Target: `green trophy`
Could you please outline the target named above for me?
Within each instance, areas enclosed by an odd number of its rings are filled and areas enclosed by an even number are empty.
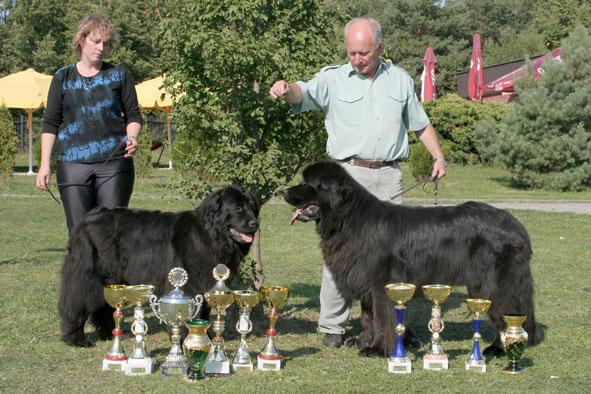
[[[509,314],[503,316],[507,326],[505,330],[501,332],[501,340],[505,349],[506,354],[509,361],[508,366],[501,372],[508,374],[518,374],[523,372],[523,368],[518,365],[525,348],[528,338],[528,333],[521,327],[526,320],[526,316],[521,314]]]

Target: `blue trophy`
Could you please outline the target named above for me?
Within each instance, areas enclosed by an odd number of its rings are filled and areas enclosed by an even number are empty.
[[[385,285],[385,290],[388,297],[391,301],[395,303],[395,309],[397,317],[397,325],[395,329],[397,336],[396,343],[388,361],[388,371],[392,373],[407,374],[411,373],[411,362],[404,347],[404,334],[405,330],[404,321],[404,312],[406,308],[405,304],[413,297],[416,287],[415,285],[406,283],[393,283]]]
[[[482,299],[466,299],[467,306],[470,311],[475,314],[474,320],[474,333],[473,337],[474,341],[472,352],[469,359],[466,363],[466,370],[480,372],[486,372],[486,363],[482,356],[479,343],[481,338],[480,329],[480,314],[486,313],[492,304],[492,300]]]

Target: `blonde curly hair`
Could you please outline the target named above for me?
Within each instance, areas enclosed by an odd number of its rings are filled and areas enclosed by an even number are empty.
[[[79,21],[75,32],[73,36],[71,46],[74,51],[80,56],[82,52],[81,44],[88,35],[94,32],[100,32],[105,40],[105,53],[107,54],[117,46],[118,42],[118,36],[116,31],[106,17],[99,15],[91,15],[85,17]]]

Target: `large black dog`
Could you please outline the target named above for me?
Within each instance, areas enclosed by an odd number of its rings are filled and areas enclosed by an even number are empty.
[[[167,279],[168,271],[174,267],[183,267],[188,273],[188,282],[182,289],[191,296],[206,291],[215,284],[211,271],[219,262],[227,265],[233,275],[238,272],[240,262],[248,252],[258,225],[259,201],[241,186],[233,185],[211,193],[195,210],[180,212],[165,212],[117,208],[113,209],[97,208],[89,212],[73,231],[69,239],[68,250],[61,273],[61,289],[59,303],[62,339],[67,344],[77,346],[91,346],[92,342],[84,334],[85,321],[90,315],[101,339],[109,338],[113,326],[112,309],[105,302],[102,288],[107,284],[152,284],[156,286],[155,293],[161,295],[170,289]]]
[[[466,287],[469,297],[492,299],[489,315],[492,325],[500,332],[504,327],[503,314],[522,313],[528,316],[525,325],[530,345],[539,342],[540,334],[536,329],[533,301],[533,281],[529,264],[532,252],[527,231],[510,213],[482,203],[468,202],[458,206],[428,208],[401,206],[379,200],[360,185],[336,162],[322,161],[310,165],[303,171],[303,182],[287,190],[285,200],[298,208],[293,219],[304,221],[315,220],[325,263],[331,272],[342,295],[348,299],[361,301],[363,330],[356,341],[361,354],[378,353],[388,355],[393,348],[395,319],[392,304],[386,297],[384,285],[391,282],[408,282],[420,286],[426,284],[447,284]],[[486,351],[495,354],[502,351],[498,335]]]

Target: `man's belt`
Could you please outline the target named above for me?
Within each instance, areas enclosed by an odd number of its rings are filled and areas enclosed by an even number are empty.
[[[393,165],[396,161],[390,161],[368,160],[362,159],[355,157],[351,157],[340,161],[349,164],[356,166],[364,167],[372,169],[376,169],[384,167]]]

